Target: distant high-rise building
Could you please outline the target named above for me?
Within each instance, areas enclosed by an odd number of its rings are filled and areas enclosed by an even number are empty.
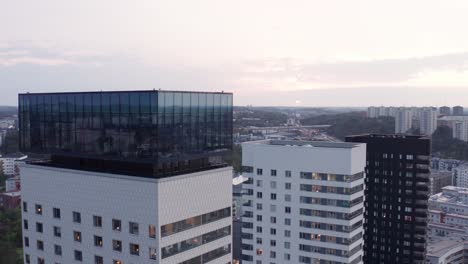
[[[430,107],[426,107],[419,110],[419,125],[420,133],[424,135],[432,135],[432,133],[436,130],[437,126],[437,110],[433,108]]]
[[[432,170],[430,174],[429,180],[429,195],[433,195],[438,193],[441,192],[443,187],[453,185],[453,178],[452,180],[453,173],[450,171],[440,171]]]
[[[451,115],[451,108],[447,106],[443,106],[439,108],[439,111],[440,115]]]
[[[242,144],[243,154],[242,160],[244,171],[243,175],[249,177],[249,184],[244,183],[246,204],[244,208],[242,235],[242,264],[269,263],[362,263],[364,182],[365,152],[365,144],[330,142],[287,141],[268,140]]]
[[[399,108],[396,110],[395,119],[395,133],[398,134],[403,134],[407,132],[412,128],[413,124],[412,110],[411,110],[407,108]]]
[[[232,151],[232,93],[175,92],[169,91],[134,91],[129,92],[103,92],[24,94],[19,95],[20,148],[24,152],[40,153],[51,157],[43,161],[30,161],[22,165],[21,177],[24,254],[25,263],[107,263],[111,264],[134,263],[148,264],[153,263],[232,263],[232,168],[223,163],[223,155]]]
[[[429,138],[417,136],[391,135],[361,135],[346,137],[346,142],[366,143],[367,153],[367,159],[365,189],[364,262],[369,264],[408,263],[423,264],[425,257],[427,214],[429,171],[430,150],[431,146]]]
[[[464,108],[461,106],[457,106],[453,107],[453,115],[456,116],[463,116],[464,114]]]
[[[468,188],[468,165],[464,164],[453,169],[453,182],[455,186],[464,188]]]
[[[457,139],[464,140],[462,141],[468,142],[468,116],[463,116],[457,115],[459,116],[445,116],[438,119],[439,124],[442,125],[450,127],[452,129],[453,137]]]

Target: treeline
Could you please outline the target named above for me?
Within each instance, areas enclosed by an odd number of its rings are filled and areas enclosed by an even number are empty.
[[[395,130],[395,121],[393,117],[367,118],[365,112],[351,112],[347,113],[330,115],[322,115],[311,117],[301,120],[302,125],[331,125],[331,127],[327,129],[326,133],[343,141],[347,135],[353,135],[369,133],[382,134],[392,134]]]
[[[432,136],[432,151],[433,155],[438,157],[462,160],[468,160],[468,143],[458,139],[452,137],[453,133],[451,128],[446,126],[442,126],[437,128],[437,129]]]
[[[18,264],[23,263],[22,242],[21,219],[21,214],[20,209],[8,209],[0,208],[0,264]]]
[[[234,125],[236,127],[240,127],[255,126],[259,127],[272,126],[280,126],[284,125],[287,121],[288,117],[286,113],[270,111],[258,110],[247,110],[238,112],[234,114],[234,120],[235,118]],[[259,119],[257,120],[251,120],[253,119]]]

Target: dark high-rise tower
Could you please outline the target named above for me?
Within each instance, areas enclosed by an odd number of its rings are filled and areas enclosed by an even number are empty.
[[[464,115],[464,108],[461,106],[457,106],[453,107],[453,115],[456,116],[460,116]]]
[[[429,163],[431,149],[429,138],[416,136],[392,135],[369,135],[350,136],[346,138],[347,142],[367,143],[367,156],[365,188],[364,263],[368,264],[405,263],[411,263],[420,264],[424,263],[425,255],[428,197]]]

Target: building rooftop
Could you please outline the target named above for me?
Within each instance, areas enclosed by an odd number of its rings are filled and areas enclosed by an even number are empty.
[[[452,235],[454,236],[438,237],[431,237],[428,241],[427,252],[427,256],[440,257],[444,255],[449,251],[454,248],[459,247],[463,248],[463,247],[467,248],[468,244],[466,240],[462,237],[458,235]]]
[[[429,201],[432,202],[448,203],[460,205],[464,206],[468,206],[467,202],[466,204],[466,200],[468,197],[468,188],[457,187],[453,186],[446,186],[442,188],[442,192],[437,194],[430,196]]]
[[[279,146],[297,147],[314,148],[345,148],[349,149],[358,147],[362,144],[357,143],[341,142],[319,141],[315,141],[283,140],[263,140],[259,141],[247,142],[243,144],[259,144]]]

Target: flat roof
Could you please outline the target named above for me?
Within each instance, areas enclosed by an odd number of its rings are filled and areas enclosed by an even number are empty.
[[[460,247],[460,249],[466,248],[466,243],[467,243],[463,238],[456,236],[452,236],[454,237],[448,237],[432,238],[428,240],[427,253],[428,256],[432,256],[439,257],[445,255],[449,251],[458,247]]]
[[[244,144],[256,144],[271,145],[278,146],[301,147],[306,147],[313,148],[311,147],[324,148],[349,148],[347,149],[358,147],[364,143],[341,142],[325,141],[313,141],[291,140],[262,140],[260,141],[255,141],[243,143]]]
[[[225,91],[217,92],[198,91],[176,90],[170,90],[154,89],[152,90],[123,90],[101,91],[80,91],[72,92],[74,91],[68,92],[49,92],[29,93],[30,92],[23,93],[19,93],[19,95],[43,95],[64,94],[80,94],[99,93],[133,93],[154,92],[161,92],[182,93],[195,93],[216,94],[234,94],[231,92],[223,92]]]

